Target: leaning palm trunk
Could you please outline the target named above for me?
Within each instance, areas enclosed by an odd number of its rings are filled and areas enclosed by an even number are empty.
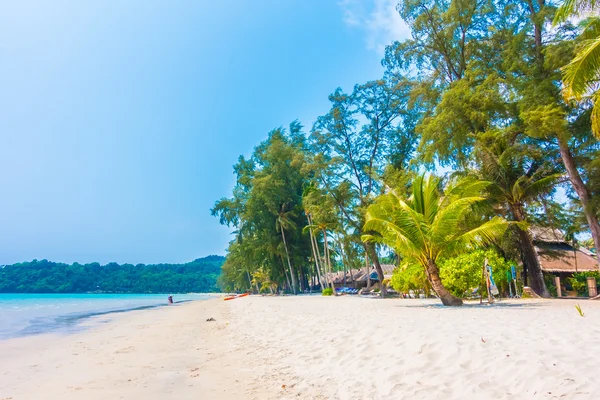
[[[287,262],[289,270],[291,276],[292,290],[294,295],[298,294],[297,293],[297,288],[296,277],[293,269],[291,263],[289,254],[285,237],[284,230],[282,226],[280,226],[283,241],[286,254]]]
[[[309,227],[309,233],[311,241],[311,247],[315,263],[315,266],[320,286],[323,292],[324,288],[319,262],[318,244],[314,235],[311,227]],[[307,216],[309,224],[312,225],[312,220],[311,216],[307,212]]]
[[[369,248],[372,260],[379,278],[380,288],[381,297],[384,298],[387,293],[387,289],[383,282],[384,278],[384,274],[374,244],[370,243],[366,245]]]
[[[592,208],[590,194],[582,179],[568,145],[564,139],[559,138],[558,142],[562,160],[564,164],[573,187],[576,192],[583,207],[583,211],[586,217],[597,252],[598,261],[600,262],[600,223],[596,214]]]
[[[285,260],[282,255],[281,257],[282,265],[282,269],[284,273],[284,275],[286,279],[287,287],[290,288],[291,288],[290,278],[287,271],[285,267]]]
[[[317,245],[316,240],[312,232],[312,230],[309,230],[310,234],[311,241],[311,245],[313,256],[315,262],[315,266],[321,290],[324,290],[323,280],[319,263],[319,258],[318,251],[319,250],[314,247]]]
[[[428,260],[426,271],[429,283],[430,283],[433,289],[437,294],[442,302],[443,305],[448,306],[462,306],[463,304],[462,299],[458,298],[453,295],[446,289],[441,280],[439,274],[439,269],[434,261]]]
[[[326,264],[326,268],[328,272],[327,274],[329,277],[329,284],[331,288],[331,289],[335,291],[333,272],[331,267],[330,256],[328,246],[327,232],[324,228],[323,230],[324,242],[324,263]]]
[[[529,278],[529,284],[534,292],[540,296],[545,298],[549,298],[550,294],[546,286],[541,268],[533,242],[533,240],[529,232],[517,226],[523,259],[525,265],[527,269],[526,277]],[[517,222],[521,222],[525,221],[525,213],[522,206],[514,203],[511,207],[514,218]]]

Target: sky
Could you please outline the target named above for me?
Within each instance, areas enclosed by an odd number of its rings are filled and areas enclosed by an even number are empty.
[[[380,62],[386,44],[408,37],[408,30],[394,10],[395,0],[291,0],[149,1],[143,0],[37,1],[23,0],[4,3],[0,22],[0,265],[37,259],[66,262],[181,263],[211,254],[224,254],[232,234],[209,214],[216,199],[229,196],[235,183],[232,166],[242,154],[246,155],[273,129],[297,119],[309,130],[316,117],[329,111],[327,96],[338,87],[350,92],[355,84],[379,78],[383,72]]]

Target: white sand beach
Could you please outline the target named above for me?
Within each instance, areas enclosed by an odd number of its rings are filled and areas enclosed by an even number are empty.
[[[445,308],[433,300],[376,300],[346,297],[250,297],[227,302],[218,299],[109,316],[106,323],[94,324],[86,331],[65,335],[44,335],[0,341],[0,400],[52,399],[246,399],[472,399],[591,399],[600,389],[596,359],[600,341],[600,301],[536,300],[505,301],[493,306],[468,305],[461,308]],[[578,302],[586,316],[582,318],[575,309]],[[206,322],[211,316],[216,322]]]

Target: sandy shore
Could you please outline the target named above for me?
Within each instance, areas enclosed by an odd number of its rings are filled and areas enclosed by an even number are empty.
[[[580,317],[575,308],[575,300],[538,300],[506,301],[491,307],[476,305],[453,309],[443,308],[435,301],[407,300],[373,300],[357,298],[289,297],[276,298],[252,296],[228,302],[212,300],[112,316],[105,324],[94,324],[88,331],[67,335],[45,335],[0,341],[0,399],[279,399],[283,398],[320,399],[488,399],[591,399],[600,391],[596,357],[600,344],[600,302],[579,301],[586,317]],[[206,322],[209,317],[215,318],[217,322]]]

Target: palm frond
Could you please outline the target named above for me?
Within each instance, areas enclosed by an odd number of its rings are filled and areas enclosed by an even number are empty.
[[[438,190],[439,180],[431,175],[424,181],[424,185],[421,189],[423,196],[422,200],[423,204],[423,211],[422,213],[427,221],[431,223],[438,211],[440,198]]]
[[[503,235],[510,224],[510,223],[501,218],[496,216],[490,220],[458,236],[446,245],[446,246],[438,256],[448,257],[454,255],[458,252],[470,247],[474,247],[486,245],[492,243]]]
[[[536,196],[540,194],[546,193],[552,189],[557,180],[558,180],[564,175],[561,173],[557,173],[537,180],[529,184],[523,191],[523,196],[531,198]]]
[[[582,47],[573,60],[562,69],[563,73],[563,79],[565,86],[564,93],[566,98],[573,98],[580,100],[594,89],[594,81],[600,76],[600,37],[593,38],[582,41]]]
[[[568,19],[573,16],[578,16],[587,12],[593,11],[595,9],[600,5],[600,1],[596,0],[564,0],[563,4],[559,7],[556,13],[553,22],[553,26],[564,22]]]
[[[600,140],[600,90],[593,94],[593,106],[591,112],[591,125],[593,134]]]
[[[468,197],[455,200],[437,214],[430,230],[432,237],[432,242],[443,245],[447,238],[455,234],[461,222],[463,222],[465,214],[472,210],[472,206],[477,203],[485,200],[485,197]]]
[[[451,181],[444,191],[443,207],[447,206],[453,202],[456,198],[469,197],[478,197],[485,189],[491,185],[491,182],[479,180],[469,177],[456,181]]]
[[[401,235],[412,243],[422,245],[426,235],[426,222],[422,214],[419,214],[403,201],[399,199],[396,195],[390,193],[378,197],[375,203],[368,207],[365,217],[366,221],[364,231],[374,230],[383,235],[390,229],[396,234]],[[389,225],[385,226],[381,225],[378,221],[386,221]]]

